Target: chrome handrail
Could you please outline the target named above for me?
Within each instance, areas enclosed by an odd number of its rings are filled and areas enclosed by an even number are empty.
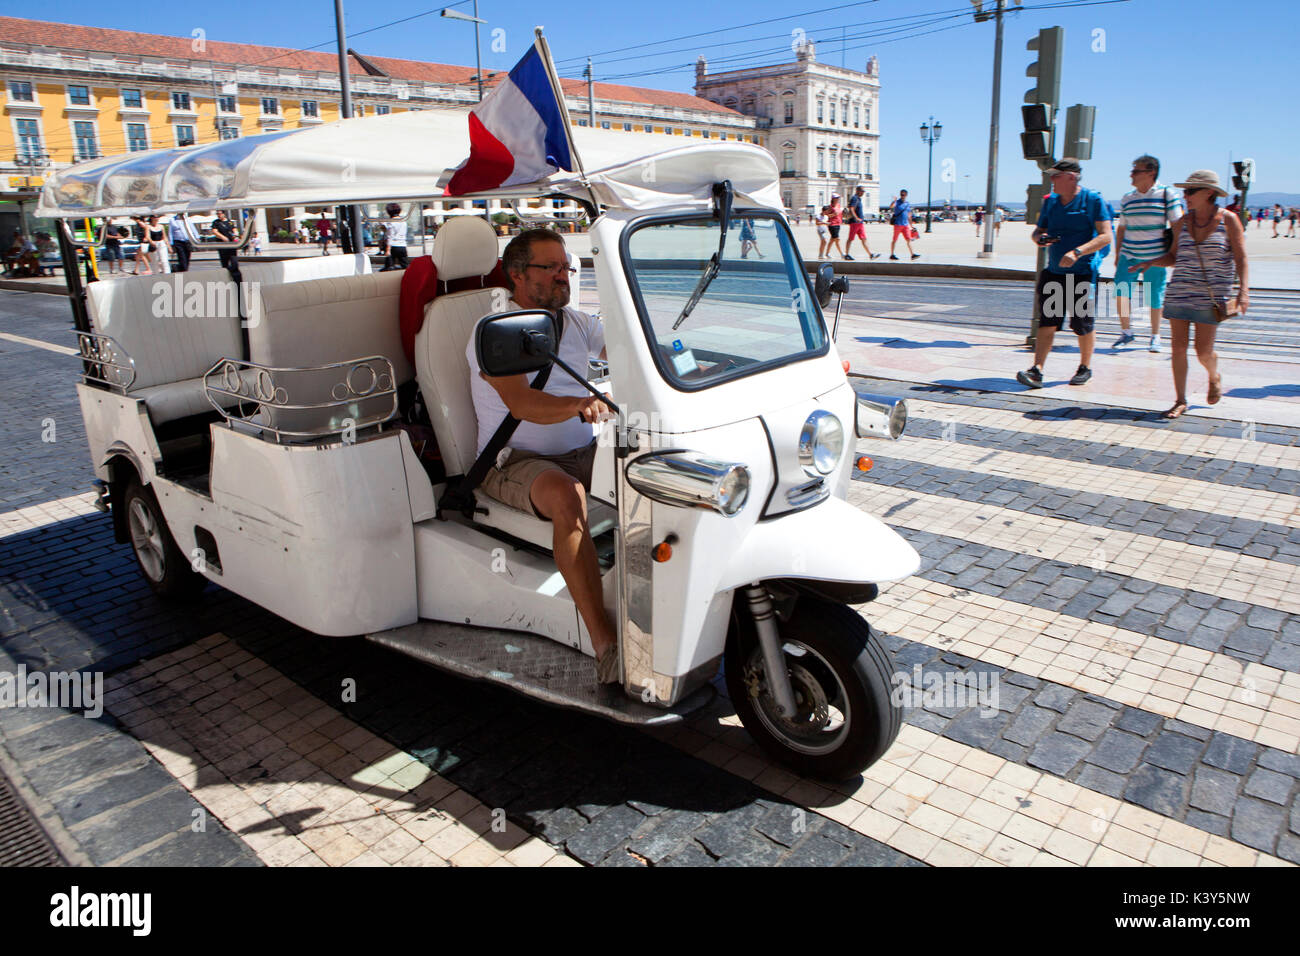
[[[132,387],[137,376],[134,359],[114,338],[100,333],[77,331],[80,357],[89,365],[83,375],[83,381],[103,384],[124,394]]]
[[[386,357],[375,355],[337,363],[303,367],[272,367],[242,360],[221,359],[204,376],[204,390],[208,401],[231,425],[262,432],[279,442],[289,439],[345,439],[349,434],[390,420],[397,414],[397,391],[392,363]],[[330,387],[328,400],[292,402],[290,389],[303,380],[333,370],[347,370]],[[328,424],[305,430],[279,427],[275,422],[276,413],[308,410],[344,413],[338,417],[330,415]],[[362,415],[357,402],[390,398],[386,408]]]

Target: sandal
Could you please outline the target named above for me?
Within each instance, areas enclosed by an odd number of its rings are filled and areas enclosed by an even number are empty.
[[[603,656],[598,657],[596,662],[597,680],[600,685],[622,684],[622,677],[617,644],[607,650]]]
[[[1217,404],[1220,400],[1222,396],[1221,383],[1221,374],[1216,374],[1215,378],[1209,384],[1207,395],[1207,403],[1211,405]]]
[[[1165,420],[1173,420],[1181,417],[1188,409],[1188,403],[1179,401],[1175,403],[1171,408],[1161,413],[1160,417]]]

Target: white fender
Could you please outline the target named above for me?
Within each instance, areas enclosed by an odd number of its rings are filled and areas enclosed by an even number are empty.
[[[906,540],[880,520],[840,499],[830,498],[809,509],[772,520],[758,522],[735,551],[735,557],[723,572],[716,591],[720,592],[767,578],[786,578],[865,583],[881,583],[902,579],[919,571],[920,555]]]

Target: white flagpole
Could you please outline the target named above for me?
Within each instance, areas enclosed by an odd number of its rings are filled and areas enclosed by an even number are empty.
[[[543,27],[537,26],[535,30],[535,46],[541,57],[545,68],[563,120],[566,139],[581,182],[588,189],[593,206],[599,209],[599,203],[587,179],[581,158],[572,135],[573,126],[561,84],[550,54],[549,47],[543,34]]]

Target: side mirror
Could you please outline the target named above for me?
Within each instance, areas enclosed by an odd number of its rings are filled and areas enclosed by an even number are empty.
[[[836,294],[847,294],[850,286],[849,280],[847,276],[839,276],[834,279],[830,285],[830,292]]]
[[[526,374],[539,371],[552,363],[556,342],[556,331],[552,314],[541,310],[522,310],[487,316],[480,320],[475,332],[476,356],[483,373],[492,377]]]
[[[822,308],[828,306],[832,293],[832,285],[834,278],[833,266],[829,263],[823,263],[818,268],[815,276],[814,289],[816,297]]]

